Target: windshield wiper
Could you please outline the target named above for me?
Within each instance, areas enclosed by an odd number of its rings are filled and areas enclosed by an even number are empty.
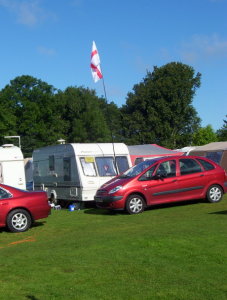
[[[120,178],[130,178],[130,176],[128,175],[123,174],[118,177]]]

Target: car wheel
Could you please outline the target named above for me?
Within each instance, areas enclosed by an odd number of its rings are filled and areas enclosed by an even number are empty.
[[[135,214],[142,213],[144,211],[145,205],[144,199],[140,196],[135,194],[130,196],[129,196],[126,203],[126,211],[130,214]]]
[[[26,210],[20,209],[15,209],[8,214],[7,219],[7,225],[8,229],[12,232],[23,232],[27,230],[31,227],[32,220],[30,215]]]
[[[210,186],[207,192],[207,200],[212,203],[215,203],[221,201],[223,195],[223,191],[221,187],[218,185],[213,185],[211,186]]]

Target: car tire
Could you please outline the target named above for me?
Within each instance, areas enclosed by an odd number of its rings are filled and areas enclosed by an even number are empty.
[[[22,232],[26,231],[31,227],[32,221],[30,214],[25,210],[23,209],[15,209],[8,214],[7,219],[7,225],[8,229],[12,232]]]
[[[126,202],[126,211],[130,214],[138,214],[143,212],[145,208],[145,202],[142,196],[136,194],[132,194],[134,195],[129,196]]]
[[[207,198],[208,202],[212,203],[216,203],[221,201],[223,195],[223,191],[221,187],[218,185],[214,185],[210,186],[207,192]]]

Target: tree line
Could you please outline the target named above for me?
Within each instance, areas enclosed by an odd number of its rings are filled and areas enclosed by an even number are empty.
[[[210,124],[202,129],[199,116],[192,104],[194,96],[201,83],[201,73],[195,74],[193,67],[180,63],[172,62],[160,67],[154,67],[152,72],[148,72],[141,82],[134,85],[132,92],[128,93],[126,97],[126,102],[122,107],[118,107],[114,102],[109,103],[102,97],[98,97],[95,91],[84,87],[71,86],[62,91],[39,79],[27,75],[19,76],[14,79],[0,91],[0,134],[1,144],[5,143],[4,136],[17,135],[21,137],[22,150],[25,156],[30,156],[33,150],[39,147],[54,144],[61,138],[71,143],[102,142],[123,142],[128,145],[139,144],[148,144],[155,143],[172,149],[190,145],[200,145],[215,141],[227,139],[226,132],[227,123],[224,119],[224,125],[215,133]]]

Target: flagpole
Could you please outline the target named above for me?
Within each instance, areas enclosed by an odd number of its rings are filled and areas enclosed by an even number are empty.
[[[110,128],[111,136],[113,151],[114,159],[114,163],[116,170],[117,173],[116,155],[115,152],[114,140],[113,135],[112,124],[112,120],[110,123]],[[107,107],[107,111],[109,110],[108,106],[108,102],[107,97],[105,84],[104,79],[104,75],[102,78],[102,79],[104,94],[105,99]],[[103,72],[101,73],[103,74]]]
[[[108,103],[104,78],[101,68],[100,64],[100,60],[97,48],[95,43],[94,40],[92,46],[91,61],[91,65],[92,75],[95,82],[96,82],[101,79],[102,79],[104,92],[105,99],[107,107],[107,113],[109,109],[108,107]],[[114,143],[112,126],[112,121],[110,124],[110,128],[112,144],[113,149],[114,161],[114,165],[116,169],[116,171],[117,173],[116,158]]]

